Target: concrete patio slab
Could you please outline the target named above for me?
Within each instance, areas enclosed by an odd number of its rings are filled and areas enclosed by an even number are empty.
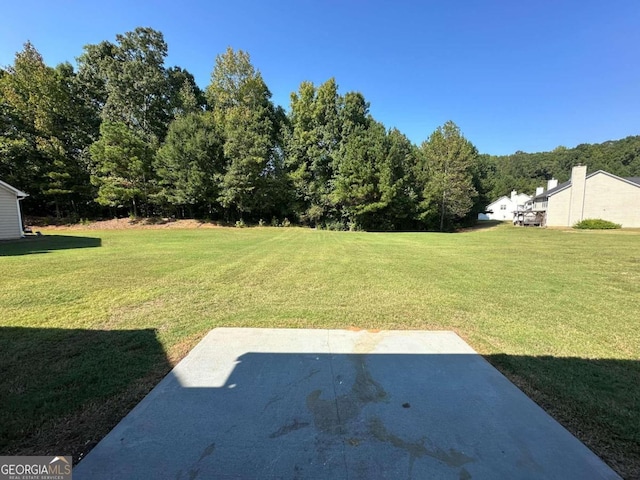
[[[80,463],[73,471],[74,480],[129,479],[440,479],[619,479],[609,467],[505,378],[453,332],[256,329],[219,328],[211,331]]]

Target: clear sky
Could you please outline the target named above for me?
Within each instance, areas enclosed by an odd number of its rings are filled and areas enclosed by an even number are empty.
[[[371,114],[389,128],[396,127],[418,145],[447,120],[453,120],[482,153],[507,154],[520,150],[530,152],[551,150],[560,144],[569,147],[582,143],[594,143],[640,134],[640,0],[452,0],[448,1],[314,0],[248,0],[218,1],[194,0],[170,1],[20,0],[3,2],[0,12],[0,65],[9,65],[26,40],[31,40],[49,65],[75,60],[84,45],[105,40],[115,41],[115,35],[144,25],[162,31],[169,46],[168,66],[177,65],[190,71],[202,89],[208,84],[215,58],[229,46],[250,52],[253,64],[262,72],[276,103],[288,109],[290,95],[304,79],[319,84],[334,76],[342,92],[359,90],[371,104]]]

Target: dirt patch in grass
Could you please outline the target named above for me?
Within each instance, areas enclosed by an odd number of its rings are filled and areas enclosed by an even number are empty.
[[[507,221],[491,220],[479,221],[475,226],[457,229],[456,232],[459,233],[472,232],[482,230],[492,230],[497,228],[501,226],[507,226],[512,224]]]
[[[188,229],[211,228],[218,228],[226,226],[220,223],[193,219],[182,219],[178,220],[165,218],[143,218],[139,219],[121,218],[84,223],[66,224],[53,224],[44,219],[28,218],[26,224],[34,230],[44,228],[55,231],[60,230],[114,230],[137,229]]]

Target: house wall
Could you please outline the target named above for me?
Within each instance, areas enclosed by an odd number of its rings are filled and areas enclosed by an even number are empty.
[[[579,220],[596,218],[610,221],[621,224],[624,228],[640,228],[640,188],[602,173],[598,173],[586,180],[584,191],[584,202],[579,214],[571,212],[572,187],[568,188],[549,197],[549,201],[546,226],[571,226]]]
[[[514,190],[510,198],[505,196],[500,198],[487,206],[487,210],[490,210],[494,213],[480,214],[478,218],[481,220],[497,220],[502,221],[513,220],[516,209],[518,205],[523,206],[531,197],[523,193],[517,194]]]
[[[599,173],[588,179],[586,185],[585,200],[583,214],[583,219],[592,218],[599,218],[621,224],[624,228],[640,228],[640,187],[621,181],[603,173]]]
[[[546,209],[546,226],[569,226],[569,218],[571,194],[571,188],[568,188],[552,195],[548,199],[548,203]]]
[[[494,212],[486,214],[490,220],[512,220],[513,216],[514,207],[510,199],[505,197],[489,205],[489,208]],[[501,209],[501,205],[505,207],[505,209]]]
[[[14,193],[9,191],[4,188],[0,187],[0,239],[13,239],[20,238],[22,234],[20,224],[20,216],[18,209],[17,198]]]

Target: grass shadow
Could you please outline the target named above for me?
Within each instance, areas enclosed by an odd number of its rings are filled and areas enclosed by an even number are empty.
[[[101,238],[63,235],[45,235],[43,236],[31,236],[16,240],[0,242],[0,256],[15,256],[47,253],[58,250],[89,248],[101,247]]]
[[[0,375],[3,385],[0,391],[0,451],[2,455],[72,455],[75,462],[94,446],[171,368],[154,329],[105,331],[97,330],[0,327]]]
[[[523,391],[625,478],[640,478],[640,423],[638,419],[640,412],[640,362],[631,360],[605,359],[591,359],[564,357],[493,354],[484,357]]]

